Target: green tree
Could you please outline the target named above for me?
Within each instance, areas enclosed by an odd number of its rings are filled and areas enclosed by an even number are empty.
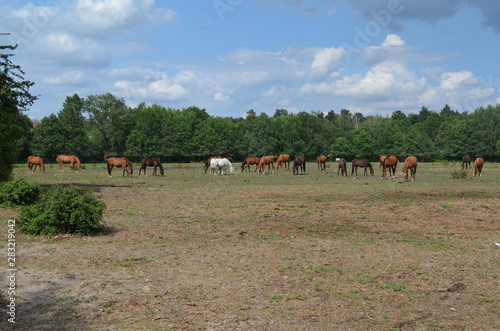
[[[471,156],[492,159],[496,152],[496,144],[499,139],[500,141],[500,105],[493,106],[489,105],[490,106],[477,108],[470,116],[470,140],[469,138]]]
[[[29,89],[35,84],[24,79],[25,74],[19,65],[14,65],[10,59],[13,54],[7,52],[15,50],[18,46],[0,46],[0,182],[10,179],[14,163],[16,162],[20,151],[19,143],[23,136],[22,131],[23,116],[22,112],[27,110],[37,98],[29,93]]]
[[[62,126],[63,126],[65,132],[64,149],[59,152],[62,154],[76,155],[81,158],[88,156],[89,152],[89,139],[86,130],[87,122],[83,115],[84,99],[75,94],[72,96],[67,96],[63,104],[62,110],[58,113],[58,117]]]
[[[91,95],[86,98],[84,105],[84,112],[88,114],[89,120],[89,135],[94,153],[93,157],[97,159],[106,156],[121,156],[125,154],[127,138],[132,130],[133,126],[133,114],[131,110],[125,103],[124,99],[119,99],[109,93],[98,95]]]
[[[52,113],[50,116],[43,118],[38,126],[34,130],[34,135],[32,145],[33,154],[36,155],[42,156],[45,162],[55,162],[56,157],[61,154],[65,153],[66,146],[65,141],[66,135],[66,131],[58,117]]]
[[[435,141],[436,148],[439,156],[445,159],[460,159],[465,154],[469,154],[471,149],[469,143],[469,137],[471,133],[469,125],[469,118],[453,117],[451,119],[444,122],[440,127],[437,135]]]

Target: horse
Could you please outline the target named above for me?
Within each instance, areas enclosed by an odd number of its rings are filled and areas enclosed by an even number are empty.
[[[418,162],[416,157],[414,156],[408,156],[405,161],[403,172],[404,176],[404,181],[407,182],[408,180],[408,171],[412,172],[411,173],[411,180],[414,181]]]
[[[388,156],[384,159],[383,164],[383,173],[381,179],[387,178],[386,177],[387,169],[389,169],[389,178],[395,178],[395,176],[397,165],[399,161],[397,157],[395,156]],[[391,174],[392,171],[392,176]]]
[[[370,173],[373,177],[374,173],[374,171],[371,164],[368,160],[364,159],[354,159],[352,162],[352,170],[351,174],[352,176],[355,171],[356,175],[357,176],[358,176],[357,172],[357,168],[360,167],[365,168],[364,170],[364,174],[366,177],[368,168],[370,169]]]
[[[317,157],[316,161],[318,165],[318,169],[325,170],[326,170],[326,163],[328,159],[328,157],[324,155],[321,155]]]
[[[338,176],[340,171],[342,172],[342,176],[347,176],[347,167],[346,160],[343,158],[341,158],[338,163],[338,169],[337,176]]]
[[[124,157],[112,157],[108,158],[105,158],[104,161],[107,165],[107,170],[110,177],[112,177],[112,176],[111,172],[114,166],[123,168],[123,171],[122,176],[123,178],[125,173],[127,170],[127,173],[128,177],[132,177],[133,171],[132,165],[128,159]]]
[[[147,166],[154,167],[153,174],[154,175],[158,174],[157,173],[157,168],[159,168],[161,177],[162,176],[164,176],[164,169],[159,158],[143,158],[141,161],[141,167],[139,173],[139,177],[141,173],[141,171],[144,171],[144,173],[147,177],[146,172],[146,168]]]
[[[229,169],[233,175],[235,174],[235,170],[230,161],[226,158],[218,159],[220,158],[212,158],[210,162],[210,167],[211,171],[210,174],[215,174],[216,176],[218,171],[221,175],[224,175],[226,171],[226,168],[230,168]]]
[[[45,168],[44,163],[42,158],[38,156],[29,156],[28,159],[28,170],[34,173],[36,171],[36,167],[39,166],[41,172],[45,173]]]
[[[257,171],[258,165],[260,161],[260,157],[248,157],[244,159],[241,166],[241,172],[245,171],[245,169],[249,169],[247,170],[250,171],[250,165],[256,165],[255,171]]]
[[[205,160],[204,167],[204,173],[206,173],[210,166],[210,164],[211,160],[215,158],[222,159],[222,156],[213,156],[209,157],[209,158]]]
[[[465,165],[465,169],[471,168],[471,159],[469,155],[464,155],[462,158],[462,162],[461,169],[463,170]]]
[[[482,169],[484,164],[484,159],[480,157],[479,157],[474,161],[473,176],[479,175],[477,176],[481,176]]]
[[[383,166],[384,160],[385,160],[387,156],[385,155],[381,155],[383,156],[380,156],[379,160],[380,164],[380,167],[383,171]]]
[[[277,158],[276,165],[276,171],[278,171],[281,165],[284,169],[289,170],[290,164],[290,155],[288,154],[282,154]]]
[[[299,166],[301,172],[305,172],[306,170],[306,160],[304,156],[297,156],[294,160],[293,167],[292,165],[293,173],[294,175],[298,175],[299,171]]]
[[[59,171],[64,171],[64,167],[63,164],[65,163],[69,163],[70,167],[69,168],[74,170],[75,164],[77,167],[77,171],[79,171],[81,167],[81,165],[80,161],[76,156],[72,155],[59,155],[56,159],[56,160],[59,164]]]
[[[273,171],[272,173],[274,174],[275,167],[274,164],[274,158],[271,156],[264,156],[260,158],[260,161],[258,167],[258,171],[259,175],[262,171],[262,174],[265,174],[265,169],[264,169],[267,164],[268,167],[268,173],[269,173],[272,166]]]

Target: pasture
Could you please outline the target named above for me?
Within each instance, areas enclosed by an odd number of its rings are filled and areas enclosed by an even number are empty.
[[[139,168],[135,163],[133,178],[123,177],[119,170],[110,179],[104,165],[87,164],[85,171],[59,173],[56,165],[46,165],[46,173],[28,173],[25,164],[15,169],[15,178],[23,177],[44,187],[56,184],[71,184],[89,186],[106,204],[106,234],[94,237],[36,237],[17,233],[16,241],[18,270],[17,329],[49,330],[399,330],[499,330],[500,248],[494,245],[500,241],[500,164],[485,163],[482,177],[472,177],[472,169],[465,179],[453,179],[450,172],[461,167],[460,163],[420,163],[414,182],[403,183],[402,164],[398,166],[395,179],[382,180],[378,162],[373,162],[375,176],[337,176],[337,164],[329,161],[326,171],[317,170],[315,162],[309,161],[307,172],[294,176],[291,170],[265,174],[238,171],[241,163],[233,163],[237,175],[215,176],[203,173],[203,164],[165,164],[165,176],[137,176]],[[7,219],[17,217],[17,210],[0,209],[2,251],[6,251]],[[1,302],[1,329],[6,330],[6,302]],[[4,289],[0,300],[5,301]]]

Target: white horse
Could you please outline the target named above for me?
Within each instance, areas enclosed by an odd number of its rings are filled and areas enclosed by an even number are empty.
[[[224,175],[226,171],[226,168],[230,168],[229,169],[234,176],[235,172],[234,168],[229,160],[225,158],[219,159],[213,158],[215,159],[211,159],[210,164],[211,174],[215,174],[216,176],[219,172],[222,175]]]

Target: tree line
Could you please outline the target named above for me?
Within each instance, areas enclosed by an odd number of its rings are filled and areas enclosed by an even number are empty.
[[[24,139],[25,149],[21,159],[25,159],[29,154],[41,156],[52,163],[59,154],[73,154],[87,162],[101,162],[105,156],[125,156],[135,162],[144,157],[159,157],[165,162],[181,162],[200,161],[211,155],[230,156],[237,160],[250,156],[275,155],[285,153],[292,155],[302,155],[312,160],[321,155],[350,159],[360,157],[375,160],[381,155],[416,156],[422,161],[443,160],[459,160],[465,154],[482,157],[489,161],[496,160],[500,155],[500,105],[477,108],[473,113],[453,111],[447,104],[438,112],[422,107],[418,113],[407,115],[401,111],[394,111],[391,116],[364,116],[360,113],[353,114],[348,110],[321,112],[317,111],[290,113],[285,109],[276,109],[273,116],[249,110],[244,118],[218,117],[209,115],[206,110],[194,106],[182,109],[167,108],[158,104],[148,105],[142,103],[135,107],[128,107],[126,101],[108,93],[83,98],[76,94],[67,97],[58,113],[45,117],[31,129]]]

